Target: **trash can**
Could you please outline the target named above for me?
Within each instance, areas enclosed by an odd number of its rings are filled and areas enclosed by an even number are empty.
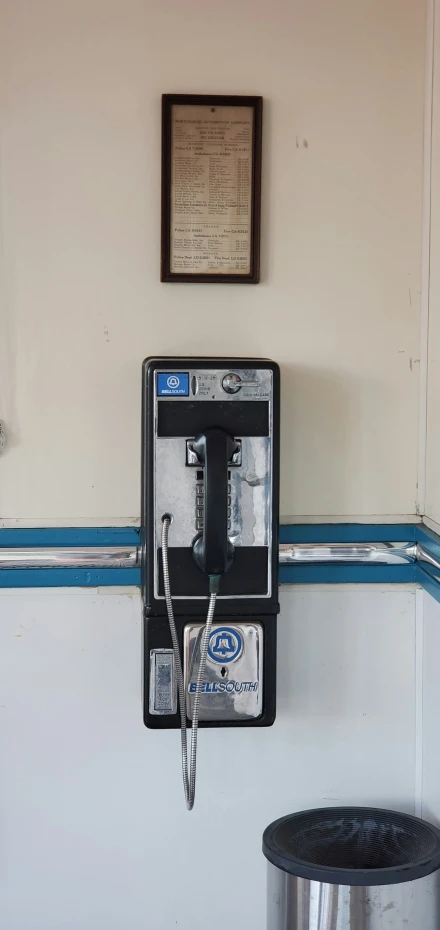
[[[339,807],[303,811],[280,819],[268,826],[263,835],[263,851],[268,861],[267,930],[440,930],[440,830],[429,823],[412,816],[395,811],[357,807]]]

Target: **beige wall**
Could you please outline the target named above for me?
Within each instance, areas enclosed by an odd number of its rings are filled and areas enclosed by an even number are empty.
[[[269,355],[281,362],[283,378],[283,460],[281,506],[283,515],[399,515],[415,512],[416,489],[424,51],[424,3],[416,0],[226,0],[220,5],[207,0],[1,0],[3,109],[1,196],[3,250],[0,376],[0,414],[10,430],[10,446],[0,461],[0,513],[4,523],[123,523],[139,519],[140,369],[142,358],[152,353]],[[262,281],[258,287],[159,284],[160,94],[166,91],[260,93],[265,97],[264,130]]]
[[[427,434],[426,487],[426,504],[425,511],[429,519],[440,525],[440,11],[435,18],[434,41],[433,121],[432,126],[432,166],[431,189],[431,234],[428,356],[428,401]]]

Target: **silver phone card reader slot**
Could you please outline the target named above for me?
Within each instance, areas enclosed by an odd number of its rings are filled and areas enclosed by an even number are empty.
[[[164,715],[175,714],[177,710],[177,694],[176,677],[174,671],[174,657],[172,649],[154,649],[150,651],[150,683],[149,706],[150,713],[156,715]]]

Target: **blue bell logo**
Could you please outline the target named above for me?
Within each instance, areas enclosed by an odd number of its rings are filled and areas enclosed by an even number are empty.
[[[243,640],[241,634],[235,629],[228,627],[223,627],[215,630],[211,633],[208,648],[208,655],[214,662],[222,664],[233,662],[241,655],[243,648]]]
[[[213,652],[217,655],[224,656],[234,652],[235,650],[231,634],[227,633],[221,634],[221,633],[216,635],[216,640],[212,648]]]

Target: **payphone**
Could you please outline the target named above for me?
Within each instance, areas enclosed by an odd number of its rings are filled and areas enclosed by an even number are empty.
[[[278,607],[279,377],[278,364],[265,359],[160,357],[147,359],[143,364],[142,515],[142,581],[144,612],[144,722],[149,728],[181,728],[183,777],[187,807],[194,806],[197,727],[269,726],[274,722],[276,694],[276,618]],[[191,756],[188,763],[186,728],[191,721]]]

